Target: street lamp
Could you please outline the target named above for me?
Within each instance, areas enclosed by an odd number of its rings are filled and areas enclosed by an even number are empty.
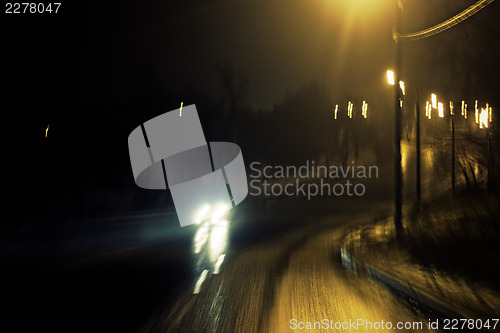
[[[387,70],[387,80],[390,85],[394,85],[395,83],[394,72],[391,70]]]
[[[395,128],[394,147],[394,174],[395,178],[394,209],[394,220],[396,233],[397,237],[401,235],[403,229],[402,220],[402,177],[401,154],[401,92],[399,84],[400,80],[400,40],[399,33],[400,29],[401,5],[399,0],[395,0],[395,15],[393,35],[394,45],[394,81],[394,103],[395,120],[394,124]]]

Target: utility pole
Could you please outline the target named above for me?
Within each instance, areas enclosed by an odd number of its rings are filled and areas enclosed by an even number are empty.
[[[416,154],[416,183],[417,205],[417,210],[419,210],[421,202],[421,153],[420,130],[420,109],[418,97],[418,93],[417,91],[416,98]]]
[[[400,45],[399,37],[400,25],[401,7],[399,0],[395,0],[396,7],[394,28],[393,35],[394,44],[395,76],[394,88],[395,98],[394,104],[395,120],[394,128],[395,132],[394,143],[394,169],[395,181],[394,206],[394,220],[396,233],[397,237],[401,236],[403,230],[402,219],[402,178],[401,155],[401,104],[401,98],[399,82],[400,82]]]
[[[450,114],[451,120],[451,133],[452,137],[451,158],[451,174],[452,190],[454,194],[455,192],[455,135],[454,118],[454,114]]]

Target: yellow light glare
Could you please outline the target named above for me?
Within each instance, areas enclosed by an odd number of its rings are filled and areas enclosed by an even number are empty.
[[[452,115],[453,117],[454,113],[454,108],[453,103],[452,101],[448,102],[450,103],[450,115]]]
[[[479,123],[479,115],[478,102],[479,101],[475,100],[475,121],[478,125]]]
[[[481,108],[481,111],[479,117],[479,125],[481,129],[484,128],[488,128],[488,109],[484,108]]]
[[[395,83],[395,76],[393,71],[389,70],[387,70],[387,78],[388,82],[390,85],[394,85]]]
[[[491,124],[492,120],[492,107],[489,107],[488,113],[489,115],[489,121]]]
[[[338,111],[338,103],[335,107],[334,116],[335,119],[337,119]]]
[[[399,81],[399,84],[403,95],[405,95],[405,85],[403,81]]]
[[[433,109],[437,109],[438,105],[437,107],[437,98],[436,94],[432,93],[431,95],[431,99],[432,107]]]
[[[438,111],[439,117],[443,118],[444,116],[444,108],[443,103],[439,102],[438,105]]]
[[[479,123],[479,112],[477,104],[478,104],[478,102],[476,99],[475,104],[475,121],[478,125]]]
[[[362,111],[362,116],[365,118],[367,118],[367,112],[368,104],[364,101],[363,100]]]

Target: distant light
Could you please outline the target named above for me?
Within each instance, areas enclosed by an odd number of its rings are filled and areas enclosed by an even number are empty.
[[[405,85],[403,81],[399,81],[399,84],[403,95],[405,95]]]
[[[362,109],[362,116],[365,118],[367,118],[367,112],[368,104],[364,101],[363,100]]]
[[[489,107],[488,113],[489,115],[489,121],[491,124],[492,120],[492,107]]]
[[[394,72],[390,70],[387,70],[387,79],[389,84],[391,85],[395,85],[395,79]]]
[[[432,93],[431,95],[431,99],[432,107],[433,109],[437,109],[437,98],[436,94]]]
[[[439,117],[443,118],[444,116],[444,108],[443,103],[439,102],[438,105],[438,113]]]
[[[403,105],[403,101],[404,100],[400,99],[400,106],[402,109]]]
[[[48,135],[49,125],[48,123],[45,133],[45,137],[46,139]]]
[[[448,102],[450,103],[450,115],[452,115],[453,117],[454,113],[454,108],[453,103],[452,101]]]
[[[490,109],[482,108],[481,109],[480,115],[479,117],[479,121],[480,119],[479,125],[481,129],[484,128],[488,128],[488,110]]]
[[[479,115],[478,102],[476,99],[475,104],[475,121],[478,125],[479,123]]]
[[[431,108],[431,103],[430,105],[429,101],[426,101],[426,117],[429,119],[431,119],[431,113],[432,109]]]
[[[353,112],[352,113],[353,107],[353,102],[352,104],[349,100],[348,105],[348,117],[351,118],[352,118]]]
[[[337,119],[338,111],[338,103],[335,107],[334,116],[335,119]]]

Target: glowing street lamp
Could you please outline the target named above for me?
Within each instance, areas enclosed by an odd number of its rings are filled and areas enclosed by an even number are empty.
[[[352,113],[353,107],[353,102],[352,104],[349,100],[348,105],[348,117],[351,118],[352,118],[353,112]]]
[[[436,94],[432,93],[431,95],[431,99],[432,107],[433,109],[437,109],[438,108],[437,103],[437,98]]]
[[[485,108],[481,108],[481,111],[479,117],[479,124],[481,129],[486,128],[488,128],[488,113],[486,109]]]
[[[443,103],[439,102],[438,105],[438,111],[439,117],[443,118],[444,116],[444,108]]]
[[[367,114],[368,104],[364,101],[363,100],[362,109],[362,116],[365,118],[367,118]]]
[[[387,80],[390,85],[395,85],[395,76],[393,71],[391,70],[387,70]]]

